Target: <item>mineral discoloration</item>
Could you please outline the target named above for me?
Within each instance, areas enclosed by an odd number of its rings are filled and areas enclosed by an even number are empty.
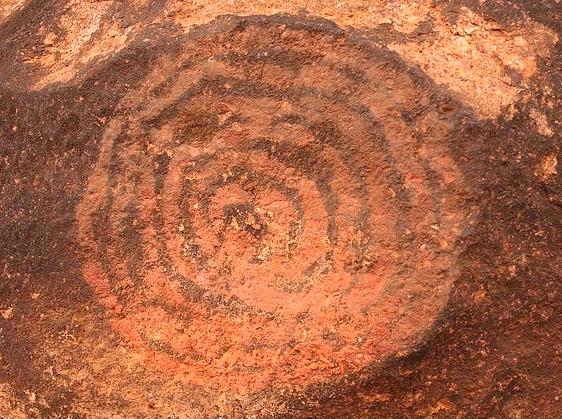
[[[76,0],[65,5],[55,26],[47,25],[41,27],[38,34],[42,39],[42,53],[25,58],[27,63],[37,65],[49,71],[36,82],[34,88],[39,89],[57,82],[67,82],[72,79],[80,68],[91,63],[95,60],[102,60],[117,52],[124,47],[131,29],[119,27],[118,23],[108,18],[111,14],[112,1],[88,1]]]
[[[435,7],[433,1],[414,1],[396,2],[355,0],[347,2],[327,1],[286,2],[265,0],[254,2],[188,2],[172,0],[161,2],[140,1],[127,3],[112,0],[89,2],[80,0],[62,4],[55,30],[51,25],[40,26],[39,31],[43,39],[43,51],[26,56],[25,62],[41,65],[42,70],[33,88],[40,89],[57,82],[67,82],[73,78],[86,66],[107,58],[141,35],[147,26],[166,25],[179,25],[185,33],[195,26],[207,23],[217,17],[225,14],[244,15],[286,13],[305,13],[329,19],[344,27],[354,27],[386,34],[389,38],[378,40],[398,52],[409,62],[419,66],[438,82],[444,84],[483,117],[495,117],[507,106],[513,103],[535,73],[538,60],[550,56],[557,37],[552,31],[526,17],[511,25],[501,24],[483,16],[477,10],[462,6],[447,8]],[[463,77],[457,77],[458,72],[463,72]]]
[[[23,404],[15,395],[13,388],[8,384],[2,384],[0,387],[0,414],[4,417],[8,417],[16,419],[23,419],[27,418]]]
[[[431,19],[432,24],[430,33],[420,33],[415,39],[389,45],[390,48],[398,52],[408,60],[417,64],[435,80],[446,85],[472,107],[481,117],[490,118],[498,116],[508,105],[512,104],[536,72],[538,60],[549,56],[556,38],[552,33],[529,20],[511,28],[506,28],[495,22],[486,19],[465,7],[460,7],[453,24],[445,15],[438,15]],[[462,78],[456,77],[462,73]]]
[[[0,25],[3,20],[11,15],[11,14],[20,9],[26,4],[28,0],[4,0],[0,6]]]

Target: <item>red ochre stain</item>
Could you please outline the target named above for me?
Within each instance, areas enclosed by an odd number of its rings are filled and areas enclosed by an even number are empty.
[[[269,388],[300,387],[336,379],[415,348],[432,327],[446,303],[456,272],[457,240],[468,218],[462,207],[462,178],[446,145],[455,120],[455,108],[439,106],[433,86],[410,72],[392,53],[370,46],[321,20],[256,18],[226,18],[193,32],[177,54],[164,54],[150,75],[124,98],[102,139],[98,159],[76,214],[86,259],[82,273],[105,310],[108,323],[154,371],[208,389],[245,394]]]

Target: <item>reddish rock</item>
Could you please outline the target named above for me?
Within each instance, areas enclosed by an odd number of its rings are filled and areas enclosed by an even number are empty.
[[[560,162],[560,12],[528,1],[487,3],[476,9],[471,2],[310,2],[307,7],[270,2],[195,5],[168,0],[161,2],[11,1],[0,7],[0,232],[0,416],[11,417],[479,417],[557,417],[562,409],[559,324],[562,256],[562,198]]]

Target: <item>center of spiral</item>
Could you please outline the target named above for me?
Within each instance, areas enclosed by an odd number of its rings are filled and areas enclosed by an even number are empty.
[[[256,239],[260,239],[266,234],[267,224],[260,214],[261,210],[254,205],[245,203],[228,205],[223,211],[225,223],[233,229],[236,230],[240,230],[244,231]]]

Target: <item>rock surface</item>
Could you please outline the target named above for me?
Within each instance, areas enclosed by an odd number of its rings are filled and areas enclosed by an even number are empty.
[[[107,1],[7,0],[0,7],[0,417],[324,418],[355,417],[558,417],[562,411],[562,333],[560,327],[562,280],[561,69],[562,3],[528,1],[298,1],[210,2],[166,0]]]

